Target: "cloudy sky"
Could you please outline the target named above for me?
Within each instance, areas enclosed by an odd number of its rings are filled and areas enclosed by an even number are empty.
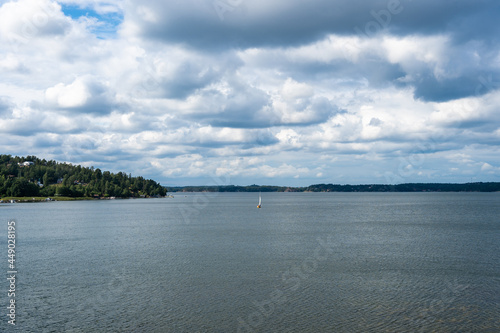
[[[319,183],[356,184],[379,183],[500,181],[500,2],[496,0],[272,0],[170,0],[166,1],[112,0],[21,0],[0,2],[0,117],[1,153],[23,156],[30,155],[153,178],[165,185],[233,184],[237,185],[262,184],[302,186]]]

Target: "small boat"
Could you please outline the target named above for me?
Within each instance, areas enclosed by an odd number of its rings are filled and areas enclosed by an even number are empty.
[[[257,206],[257,208],[261,208],[261,204],[262,200],[261,198],[261,194],[259,191],[259,202]]]

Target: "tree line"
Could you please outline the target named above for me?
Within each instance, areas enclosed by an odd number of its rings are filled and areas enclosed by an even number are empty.
[[[153,180],[140,177],[134,177],[123,172],[113,173],[106,171],[102,171],[98,168],[62,163],[51,160],[40,159],[35,156],[22,157],[7,155],[0,155],[0,196],[5,197],[57,196],[74,197],[118,197],[123,198],[165,196],[167,192],[165,188]]]
[[[304,187],[264,186],[255,185],[245,186],[226,185],[224,186],[197,186],[175,187],[167,187],[168,192],[496,192],[500,191],[500,182],[477,182],[475,183],[456,184],[450,183],[412,183],[392,185],[377,184],[369,185],[351,185],[329,184],[317,184]]]
[[[374,185],[345,185],[323,184],[312,185],[306,188],[305,191],[316,192],[493,192],[500,191],[500,183],[496,182],[479,182],[475,183],[466,183],[462,184],[444,183],[411,183],[391,185],[376,184]]]

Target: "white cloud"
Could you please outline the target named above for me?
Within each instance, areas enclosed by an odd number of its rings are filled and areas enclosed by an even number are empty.
[[[61,8],[57,3],[47,0],[22,0],[15,2],[10,2],[3,4],[0,8],[0,36],[3,40],[13,44],[12,47],[16,44],[26,44],[36,38],[63,35],[70,26],[69,20],[62,15]]]
[[[63,108],[70,108],[81,107],[85,105],[92,96],[87,85],[81,80],[75,80],[74,82],[68,85],[65,85],[61,83],[51,88],[47,89],[46,94],[47,101],[52,104],[58,107]]]
[[[1,71],[10,72],[22,72],[26,71],[26,69],[20,61],[11,53],[6,55],[5,59],[0,60],[0,69]]]
[[[115,97],[106,82],[101,82],[91,76],[86,76],[75,79],[71,84],[66,84],[60,83],[46,90],[45,97],[48,107],[53,107],[57,109],[70,110],[75,110],[87,113],[110,113],[115,106]]]
[[[439,35],[437,36],[427,36],[423,37],[419,36],[395,37],[390,36],[386,37],[381,41],[382,49],[389,62],[400,65],[411,75],[415,75],[422,71],[423,67],[429,67],[439,79],[446,74],[442,67],[443,63],[448,61],[449,37]]]
[[[493,169],[493,166],[488,163],[484,163],[481,167],[481,171],[489,171]]]

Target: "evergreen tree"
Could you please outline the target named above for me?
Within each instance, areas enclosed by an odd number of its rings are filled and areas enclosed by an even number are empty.
[[[55,195],[64,196],[83,197],[104,196],[131,197],[160,195],[164,196],[166,192],[165,188],[153,180],[147,180],[142,177],[133,177],[121,171],[116,174],[107,171],[103,172],[99,169],[90,168],[52,161],[40,160],[34,156],[22,157],[13,157],[9,155],[0,155],[0,196],[51,196]],[[32,161],[34,165],[24,166],[18,165],[26,161]],[[41,181],[44,186],[42,189],[35,183]],[[56,184],[59,179],[62,179],[62,184]]]

